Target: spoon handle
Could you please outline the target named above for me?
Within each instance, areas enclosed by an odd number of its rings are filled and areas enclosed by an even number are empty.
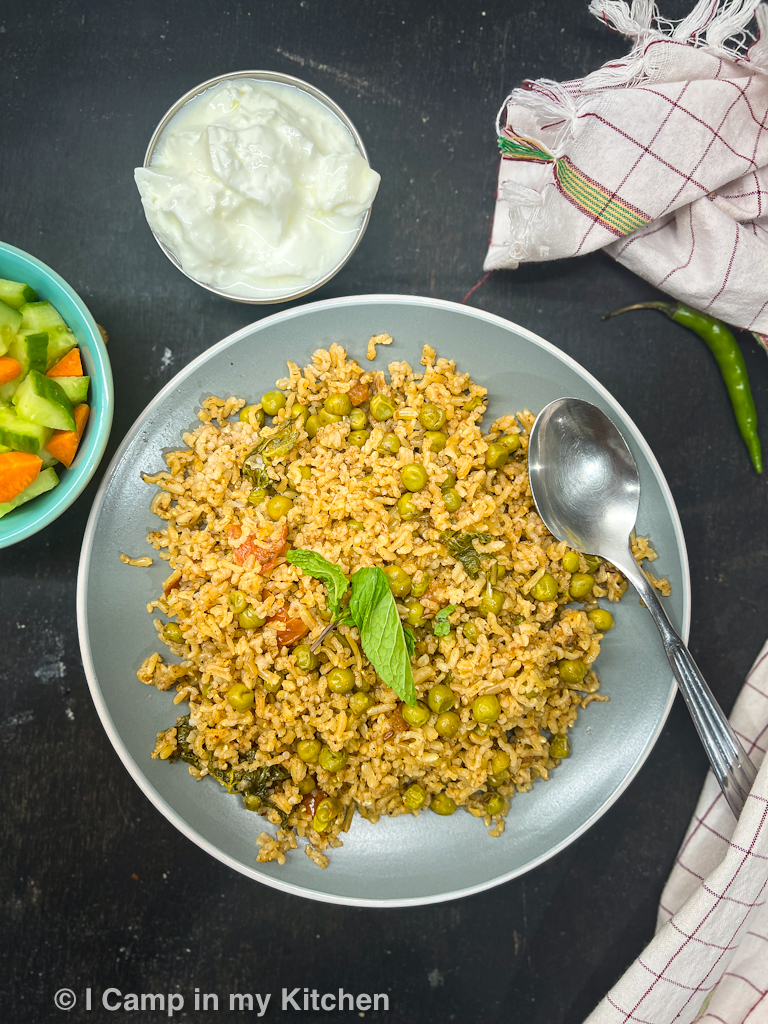
[[[678,684],[709,758],[713,771],[728,804],[735,816],[739,816],[756,776],[756,770],[711,691],[689,651],[670,622],[654,588],[631,556],[631,562],[620,568],[633,585],[653,617],[660,633],[664,648]]]

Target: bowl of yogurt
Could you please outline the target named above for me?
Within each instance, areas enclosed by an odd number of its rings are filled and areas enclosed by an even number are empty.
[[[213,293],[237,301],[254,304],[284,302],[306,295],[329,281],[351,257],[367,227],[380,179],[370,166],[363,141],[349,118],[330,98],[310,84],[289,75],[264,71],[242,71],[207,80],[179,99],[159,123],[148,145],[143,166],[135,170],[135,179],[149,226],[164,253],[186,276]]]

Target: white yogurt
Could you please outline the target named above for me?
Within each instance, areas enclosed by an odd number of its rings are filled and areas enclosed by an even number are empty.
[[[361,156],[348,129],[324,104],[295,86],[237,78],[211,88],[186,103],[162,131],[148,168],[136,168],[135,177],[149,225],[191,277],[240,298],[269,299],[307,289],[327,275],[353,246],[381,179]]]

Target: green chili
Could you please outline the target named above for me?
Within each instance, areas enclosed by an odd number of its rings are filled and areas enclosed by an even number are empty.
[[[747,369],[743,355],[731,330],[722,322],[706,314],[697,311],[681,302],[672,303],[655,301],[628,306],[607,315],[604,319],[635,309],[657,309],[674,321],[692,330],[705,342],[716,359],[729,395],[739,430],[747,448],[754,468],[758,473],[762,473],[762,456],[760,440],[757,430],[757,414],[749,382]]]

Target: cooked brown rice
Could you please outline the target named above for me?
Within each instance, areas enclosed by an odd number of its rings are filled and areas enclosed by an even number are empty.
[[[179,623],[183,643],[167,637],[162,619],[155,619],[158,636],[178,661],[167,663],[156,652],[140,667],[138,679],[163,691],[175,685],[175,704],[186,704],[188,716],[158,735],[153,757],[185,760],[197,780],[211,773],[279,828],[274,836],[260,832],[258,860],[282,862],[301,836],[308,840],[306,855],[325,868],[328,848],[339,846],[356,810],[369,820],[409,813],[402,795],[415,782],[427,793],[421,811],[443,792],[499,835],[512,797],[547,776],[560,762],[549,750],[555,737],[566,738],[581,708],[603,697],[593,668],[602,637],[587,616],[599,597],[618,602],[627,587],[622,575],[601,560],[588,603],[574,604],[568,592],[571,575],[561,564],[568,547],[550,536],[533,506],[525,461],[533,413],[502,416],[485,434],[480,427],[487,391],[425,345],[420,375],[404,362],[391,363],[389,373],[363,368],[338,345],[317,352],[304,370],[289,361],[287,377],[277,383],[288,400],[271,425],[259,428],[259,404],[239,418],[245,400],[209,398],[198,415],[203,424],[183,437],[185,448],[165,455],[168,470],[143,478],[160,488],[150,507],[166,524],[147,540],[172,567],[162,595],[147,608]],[[314,550],[349,574],[364,565],[400,566],[420,590],[426,626],[418,629],[413,671],[419,698],[439,682],[450,684],[461,724],[453,739],[437,735],[434,713],[420,729],[406,724],[397,694],[380,680],[363,654],[356,629],[341,625],[323,640],[316,671],[299,671],[291,644],[278,645],[278,631],[289,617],[306,630],[301,643],[312,643],[327,624],[326,587],[280,557],[267,555],[281,549],[286,527],[289,546]],[[351,391],[352,402],[367,412],[369,395],[389,395],[398,410],[385,424],[369,419],[370,436],[361,448],[348,444],[349,419],[328,423],[310,440],[300,413],[294,420],[298,443],[268,466],[271,493],[294,492],[293,507],[276,523],[266,515],[265,504],[249,505],[252,483],[242,475],[243,461],[258,439],[269,436],[302,405],[315,415],[329,394]],[[446,529],[489,534],[488,543],[474,541],[484,572],[473,580],[439,539]],[[401,467],[415,461],[425,466],[429,484],[412,496],[422,514],[408,522],[397,513]],[[325,677],[335,666],[354,670],[356,688],[372,695],[373,705],[358,717],[350,711],[350,695],[330,692]],[[334,774],[298,758],[296,743],[316,738],[333,751],[347,751],[347,764]],[[441,452],[429,451],[417,413],[429,401],[445,411],[447,443]],[[501,469],[485,469],[488,444],[515,433],[521,442]],[[244,630],[227,602],[233,589],[243,593],[264,626]],[[502,714],[493,724],[477,724],[470,708],[476,696],[497,694]],[[340,812],[326,832],[313,829],[313,812],[325,795],[340,800]],[[477,614],[483,594],[494,577],[505,601],[499,614]],[[440,485],[451,470],[463,501],[456,513],[446,511]],[[558,582],[557,600],[535,600],[530,591],[546,571]],[[227,698],[231,688],[240,682],[254,694],[248,711],[236,711]],[[563,682],[559,663],[581,659],[589,670],[581,682]],[[437,637],[430,629],[435,613],[452,604],[449,636]],[[396,455],[378,453],[381,437],[391,430],[401,441]],[[253,773],[268,768],[267,786],[253,796]],[[636,540],[637,559],[656,557],[643,537]],[[373,337],[369,352],[389,338]],[[590,568],[581,554],[579,572]]]

